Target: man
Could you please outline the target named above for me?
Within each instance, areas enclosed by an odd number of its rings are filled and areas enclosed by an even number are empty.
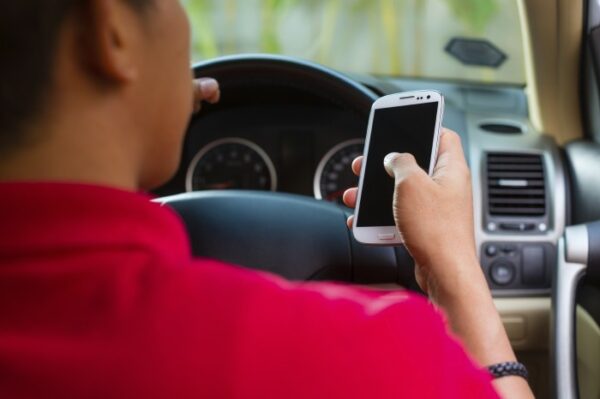
[[[380,295],[327,284],[296,285],[279,279],[207,260],[192,260],[182,224],[172,212],[148,201],[148,197],[134,192],[155,187],[167,180],[177,168],[185,128],[193,106],[192,99],[218,101],[217,83],[207,79],[190,85],[189,26],[178,0],[30,0],[5,2],[0,7],[0,139],[2,155],[0,169],[0,398],[109,397],[121,398],[274,397],[497,397],[484,366],[515,359],[475,256],[469,176],[457,135],[446,131],[441,141],[441,153],[433,180],[420,170],[408,154],[393,154],[386,159],[386,169],[396,180],[395,219],[416,261],[419,281],[434,303],[443,308],[468,353],[448,333],[436,308],[424,300],[405,293]],[[532,396],[524,378],[511,376],[494,380],[496,390],[512,398]],[[345,201],[354,206],[356,190],[347,191]],[[359,160],[352,167],[359,172]]]

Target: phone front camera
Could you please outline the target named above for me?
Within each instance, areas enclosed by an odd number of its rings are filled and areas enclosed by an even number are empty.
[[[428,94],[427,99],[430,99],[432,97],[429,95]]]

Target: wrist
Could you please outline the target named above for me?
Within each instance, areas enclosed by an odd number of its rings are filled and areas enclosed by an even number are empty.
[[[487,366],[498,363],[516,360],[499,315],[495,306],[483,272],[474,254],[463,259],[454,259],[438,260],[436,264],[428,265],[430,267],[437,267],[436,271],[444,270],[437,274],[435,279],[429,278],[429,294],[432,301],[443,310],[453,331],[463,343],[473,358],[482,366]]]
[[[438,305],[444,308],[457,306],[459,307],[468,306],[469,303],[476,303],[484,297],[491,299],[491,295],[484,275],[476,255],[474,251],[467,251],[460,255],[454,256],[448,256],[447,254],[452,252],[440,252],[437,257],[432,257],[425,263],[418,263],[423,269],[427,270],[428,280],[428,293],[431,299]]]

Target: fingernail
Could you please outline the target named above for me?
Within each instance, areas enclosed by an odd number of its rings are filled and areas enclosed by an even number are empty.
[[[216,80],[212,79],[206,79],[201,81],[201,88],[203,92],[212,91],[216,91],[218,88],[218,84]]]
[[[384,159],[384,164],[390,164],[393,160],[398,154],[396,153],[389,153]]]

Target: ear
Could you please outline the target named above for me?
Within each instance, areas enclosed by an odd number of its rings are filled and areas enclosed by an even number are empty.
[[[88,0],[81,11],[85,17],[80,19],[83,38],[81,42],[83,46],[81,54],[85,57],[84,61],[100,79],[118,84],[128,83],[138,78],[138,67],[136,55],[137,44],[141,22],[139,16],[121,0]]]

